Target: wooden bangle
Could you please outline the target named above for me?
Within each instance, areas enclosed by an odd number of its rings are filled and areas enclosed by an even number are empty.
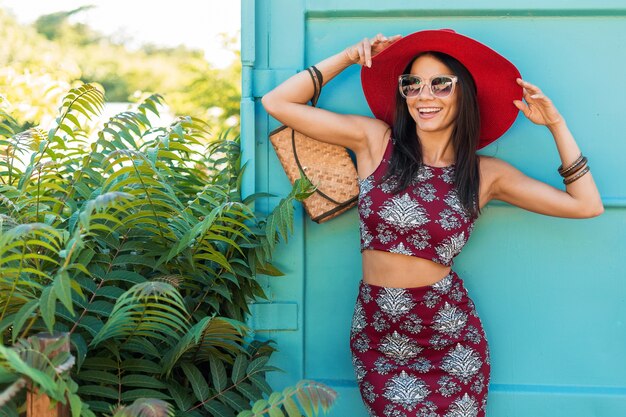
[[[563,177],[567,176],[567,172],[582,161],[583,157],[582,152],[577,159],[571,164],[567,168],[563,168],[563,164],[558,167],[558,171],[560,175],[565,176]]]
[[[563,183],[567,185],[577,180],[587,173],[588,171],[589,173],[590,168],[591,167],[587,166],[583,170],[579,172],[575,175],[571,177],[567,178],[563,180]]]
[[[587,162],[587,158],[585,156],[580,162],[575,165],[570,167],[565,173],[565,171],[561,174],[563,178],[569,177],[582,169],[586,166]]]

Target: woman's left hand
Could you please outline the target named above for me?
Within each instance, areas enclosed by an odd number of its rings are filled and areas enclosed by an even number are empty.
[[[562,121],[562,117],[552,102],[538,87],[519,78],[518,77],[517,82],[523,89],[523,97],[526,103],[520,100],[514,100],[514,105],[531,121],[536,124],[550,127],[554,126]]]

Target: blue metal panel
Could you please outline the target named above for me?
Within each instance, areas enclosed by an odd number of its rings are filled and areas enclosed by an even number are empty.
[[[278,278],[260,278],[270,302],[251,305],[253,316],[248,323],[260,338],[275,340],[280,351],[273,355],[272,363],[283,369],[286,373],[272,373],[268,379],[271,385],[278,389],[304,378],[303,335],[302,317],[303,293],[304,258],[303,254],[304,240],[303,216],[302,207],[297,207],[295,214],[295,230],[287,245],[280,245],[275,252],[275,265],[286,275]],[[254,42],[256,48],[242,47],[251,56],[254,49],[254,62],[250,74],[251,85],[247,89],[253,98],[257,98],[270,88],[269,83],[275,84],[286,78],[302,66],[304,43],[304,2],[289,0],[276,1],[247,1],[242,10],[255,15],[254,23],[242,28],[242,45]],[[254,185],[254,192],[268,192],[277,196],[258,200],[255,209],[262,213],[267,213],[290,191],[291,187],[267,139],[268,132],[277,126],[276,121],[268,118],[261,105],[260,100],[256,100],[253,111],[242,107],[242,125],[246,126],[246,118],[254,117],[254,135],[249,135],[250,130],[246,128],[242,141],[243,149],[254,149],[254,153],[243,153],[252,161],[244,159],[242,163],[254,163],[254,175],[243,179]],[[286,15],[293,18],[278,25],[276,19]],[[298,54],[279,52],[284,50],[302,51]],[[247,22],[247,15],[242,13],[242,23]]]
[[[464,0],[448,0],[444,2],[418,2],[410,0],[387,0],[383,2],[376,0],[306,0],[307,15],[328,16],[334,17],[341,16],[361,17],[366,16],[409,16],[413,17],[434,16],[499,16],[504,17],[514,15],[530,16],[537,15],[545,15],[564,16],[577,15],[590,16],[623,14],[626,8],[623,0],[527,0],[521,1],[505,0],[475,0],[471,2]]]
[[[256,40],[243,33],[243,51],[254,40],[256,61],[251,67],[250,100],[257,100],[253,113],[247,103],[243,123],[254,113],[254,135],[242,128],[244,147],[254,143],[255,190],[285,195],[290,186],[267,140],[267,133],[279,124],[266,116],[257,99],[286,77],[337,52],[365,36],[381,32],[389,35],[431,28],[452,28],[491,46],[516,64],[525,78],[538,85],[555,101],[588,159],[607,210],[601,217],[584,220],[561,219],[533,214],[496,201],[487,206],[455,267],[476,303],[489,338],[492,357],[492,372],[488,417],[626,416],[626,296],[626,238],[626,181],[617,180],[626,177],[623,105],[626,79],[623,75],[623,41],[626,37],[626,2],[622,0],[528,0],[450,1],[424,4],[413,1],[332,0],[266,1],[255,2]],[[270,380],[276,390],[307,377],[335,387],[341,395],[331,416],[366,416],[354,380],[348,345],[350,319],[361,273],[357,215],[355,209],[320,226],[310,221],[298,208],[295,237],[277,253],[278,264],[288,276],[266,280],[274,306],[261,308],[254,326],[279,344],[276,364],[289,372]],[[563,190],[556,168],[560,161],[551,137],[545,128],[535,126],[520,116],[511,130],[501,139],[480,152],[508,161],[529,175]],[[319,106],[344,113],[370,114],[361,90],[358,66],[352,66],[331,82],[322,95]],[[268,200],[265,211],[278,200]]]
[[[255,303],[250,305],[251,314],[249,324],[256,331],[273,331],[298,330],[299,326],[298,319],[298,304],[294,303],[276,302],[272,303]]]

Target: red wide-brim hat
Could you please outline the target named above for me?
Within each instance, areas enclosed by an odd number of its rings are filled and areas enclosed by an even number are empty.
[[[396,93],[398,89],[398,78],[412,59],[420,53],[428,51],[442,52],[455,58],[467,68],[473,77],[476,84],[481,123],[479,149],[493,142],[507,131],[516,119],[518,111],[512,100],[522,100],[522,88],[516,83],[516,78],[521,78],[519,71],[510,61],[482,43],[448,29],[419,31],[402,38],[372,58],[372,64],[370,68],[363,66],[361,72],[362,87],[369,106],[375,117],[393,125]]]

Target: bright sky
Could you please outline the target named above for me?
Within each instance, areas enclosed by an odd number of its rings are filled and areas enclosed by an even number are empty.
[[[149,43],[166,46],[176,46],[182,44],[192,48],[204,50],[207,60],[217,67],[224,67],[234,60],[235,55],[223,49],[218,33],[226,33],[239,36],[240,30],[240,0],[52,0],[0,0],[0,7],[11,10],[20,22],[27,23],[34,21],[38,16],[59,11],[68,11],[84,5],[95,5],[93,9],[81,13],[73,19],[86,24],[103,33],[129,37],[140,43]]]

